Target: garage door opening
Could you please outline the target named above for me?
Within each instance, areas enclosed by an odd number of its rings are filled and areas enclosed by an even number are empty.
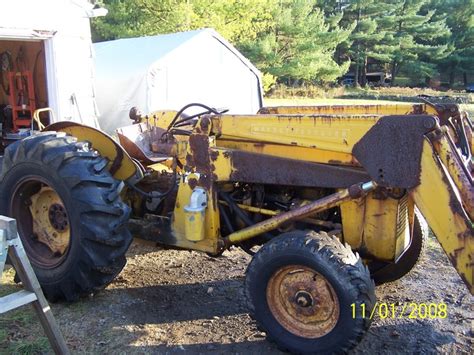
[[[47,79],[45,53],[45,43],[41,40],[0,40],[0,127],[3,140],[17,139],[21,136],[28,135],[31,128],[37,129],[37,123],[32,120],[34,111],[37,109],[48,107]],[[49,122],[49,117],[46,112],[40,116],[41,122],[46,126]]]

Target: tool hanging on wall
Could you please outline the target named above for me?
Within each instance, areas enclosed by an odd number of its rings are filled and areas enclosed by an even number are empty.
[[[27,69],[26,71],[16,72],[8,72],[9,86],[10,89],[9,102],[12,108],[13,125],[13,129],[15,132],[22,127],[26,128],[31,126],[32,117],[33,113],[36,109],[36,104],[32,74]]]
[[[3,88],[8,95],[8,100],[11,107],[12,121],[13,131],[17,133],[20,128],[27,128],[31,127],[33,113],[36,109],[36,103],[33,76],[29,68],[28,62],[22,45],[19,49],[14,64],[11,59],[11,56],[5,55],[2,58],[2,75],[6,74],[8,86]]]
[[[7,73],[13,70],[13,62],[11,53],[9,51],[5,51],[1,53],[0,54],[0,83],[3,90],[6,95],[9,95],[9,90]]]

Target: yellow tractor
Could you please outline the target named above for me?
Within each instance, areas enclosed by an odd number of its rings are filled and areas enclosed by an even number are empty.
[[[123,267],[131,235],[171,247],[196,250],[217,256],[232,246],[238,246],[253,256],[247,270],[245,289],[252,315],[269,336],[282,348],[299,353],[326,353],[347,351],[358,343],[371,323],[370,311],[375,307],[375,285],[401,278],[414,267],[421,254],[427,232],[423,216],[469,290],[473,292],[473,237],[474,197],[471,171],[472,123],[456,104],[417,104],[286,107],[265,107],[254,115],[231,115],[201,104],[190,104],[178,112],[160,111],[145,115],[133,108],[130,113],[133,124],[117,130],[118,142],[98,130],[70,122],[52,124],[39,133],[10,145],[5,150],[0,186],[1,212],[17,219],[22,240],[46,295],[51,299],[72,300],[105,287]]]

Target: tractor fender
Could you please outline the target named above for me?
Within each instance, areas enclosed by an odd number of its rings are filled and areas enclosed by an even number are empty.
[[[109,160],[108,169],[114,178],[120,180],[124,180],[134,184],[143,177],[142,171],[134,160],[130,156],[121,145],[116,142],[113,138],[104,132],[95,128],[74,122],[66,121],[60,121],[52,124],[44,128],[43,131],[49,131],[64,132],[76,138],[80,141],[85,141],[90,142],[94,149],[98,151],[101,155]]]

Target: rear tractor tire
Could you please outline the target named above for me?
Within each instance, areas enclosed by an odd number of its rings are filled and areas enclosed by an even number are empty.
[[[46,296],[51,301],[64,300],[73,301],[84,295],[98,291],[110,283],[126,264],[125,254],[131,242],[132,238],[127,228],[129,209],[120,199],[119,195],[122,184],[114,179],[107,169],[107,160],[91,149],[88,143],[77,142],[75,138],[61,133],[49,132],[32,136],[6,147],[0,178],[0,213],[17,219],[18,231],[29,259]]]
[[[339,240],[324,233],[293,231],[281,235],[263,245],[253,258],[247,269],[245,288],[251,313],[261,328],[265,330],[269,339],[274,341],[281,350],[304,354],[345,352],[357,345],[371,324],[368,314],[375,304],[374,284],[368,270],[359,257],[352,252],[349,246],[342,245]]]

